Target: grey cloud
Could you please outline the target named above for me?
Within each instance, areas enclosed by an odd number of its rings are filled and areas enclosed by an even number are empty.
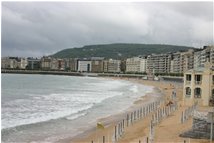
[[[2,2],[2,56],[40,56],[47,55],[66,48],[79,47],[86,45],[93,44],[118,43],[136,43],[173,44],[193,46],[201,46],[207,44],[213,44],[213,7],[211,2],[196,2],[162,3],[158,2],[126,3],[83,3],[61,2]]]

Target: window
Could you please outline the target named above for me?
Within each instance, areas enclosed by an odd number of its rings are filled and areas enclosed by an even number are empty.
[[[213,85],[214,83],[214,76],[213,74],[212,79]]]
[[[191,88],[190,87],[186,87],[186,97],[190,97],[191,95]]]
[[[189,74],[186,75],[186,80],[189,81],[191,81],[191,75]]]
[[[202,80],[202,75],[195,75],[195,84],[201,84]]]
[[[194,97],[197,98],[201,98],[201,88],[195,88],[194,93]]]
[[[214,88],[212,91],[212,97],[214,100]]]

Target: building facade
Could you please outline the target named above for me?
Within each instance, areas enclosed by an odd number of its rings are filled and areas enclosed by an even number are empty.
[[[41,60],[41,69],[44,70],[51,70],[53,68],[51,63],[52,61],[51,57],[42,57]]]
[[[95,73],[99,73],[103,72],[104,68],[103,70],[104,63],[103,65],[104,57],[92,57],[91,60],[91,64],[92,68],[91,71]]]
[[[28,58],[27,60],[28,62],[27,69],[30,70],[39,70],[40,68],[40,59],[32,58]]]
[[[204,67],[197,68],[190,70],[186,71],[184,74],[184,81],[183,96],[183,100],[185,105],[191,105],[195,103],[196,102],[200,104],[198,105],[205,106],[214,106],[214,70],[209,62],[206,62]]]
[[[78,67],[78,59],[76,58],[70,58],[69,61],[69,67],[70,71],[74,71],[73,72],[77,71]]]
[[[9,57],[2,57],[1,60],[1,68],[3,69],[7,69],[11,68],[10,61]]]
[[[181,68],[181,52],[175,52],[177,53],[173,53],[172,56],[171,64],[170,67],[171,65],[170,69],[170,73],[182,73]]]
[[[134,72],[142,73],[146,72],[146,62],[147,64],[146,58],[138,57],[134,57],[132,58],[128,58],[126,61],[126,72],[132,72],[136,73]]]
[[[4,57],[2,58],[1,59],[1,68],[14,69],[26,69],[26,67],[28,63],[26,58],[16,57]]]
[[[82,72],[91,72],[92,67],[91,69],[92,62],[91,61],[86,59],[87,60],[78,60],[78,67],[77,71]]]
[[[154,73],[152,74],[159,73],[168,73],[170,72],[171,64],[171,60],[172,56],[169,52],[168,54],[152,54],[147,56],[147,66],[146,70],[148,74]]]
[[[120,68],[121,61],[119,60],[109,59],[107,63],[107,72],[114,73],[119,73],[121,71]]]
[[[99,73],[103,72],[103,60],[93,60],[91,61],[92,67],[92,72]]]
[[[207,61],[211,63],[213,66],[214,64],[214,46],[204,46],[203,49],[200,50],[194,53],[194,68],[200,67],[204,67],[204,65]]]
[[[189,50],[185,52],[181,52],[181,63],[180,72],[183,73],[189,70],[194,68],[194,50],[193,49],[189,49]]]

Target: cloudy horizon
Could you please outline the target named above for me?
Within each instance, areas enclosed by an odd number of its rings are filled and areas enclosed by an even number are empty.
[[[214,40],[213,35],[213,2],[157,2],[119,3],[102,3],[94,2],[95,3],[80,2],[2,2],[2,46],[2,56],[21,56],[25,57],[30,56],[39,57],[52,54],[64,49],[77,47],[81,47],[85,45],[119,43],[131,43],[154,44],[164,44],[190,46],[198,48],[207,45],[212,45]]]

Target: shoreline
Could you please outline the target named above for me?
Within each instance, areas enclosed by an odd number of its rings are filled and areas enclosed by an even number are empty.
[[[124,118],[127,113],[129,113],[140,107],[143,107],[150,103],[155,102],[153,101],[158,101],[164,98],[164,94],[161,88],[150,85],[143,84],[138,82],[138,79],[133,79],[129,80],[122,78],[116,78],[110,77],[111,78],[109,79],[120,80],[126,80],[134,83],[141,84],[147,86],[151,86],[153,87],[153,91],[149,93],[147,93],[143,96],[140,97],[131,104],[127,109],[119,113],[115,114],[102,118],[97,119],[97,121],[103,123],[103,124],[105,127],[105,131],[97,131],[96,126],[92,128],[91,128],[84,132],[76,136],[71,139],[60,140],[59,142],[70,143],[76,142],[79,143],[86,142],[90,142],[93,140],[95,143],[96,141],[95,137],[96,139],[97,137],[97,141],[101,141],[103,135],[106,135],[106,142],[108,142],[109,136],[111,136],[113,133],[114,129],[114,125],[119,121]],[[105,78],[109,78],[109,77],[103,77]]]
[[[147,93],[143,91],[145,90],[140,90],[140,86],[141,87],[140,85],[138,90],[142,92],[137,92],[136,95],[138,96],[130,97],[131,99],[132,97],[131,101],[131,103],[129,99],[125,101],[127,101],[128,102],[124,102],[128,104],[124,104],[123,108],[121,108],[122,110],[118,110],[117,112],[117,109],[113,108],[109,108],[112,109],[113,109],[114,113],[110,110],[107,111],[111,114],[106,113],[108,114],[106,114],[107,116],[102,116],[105,117],[105,118],[100,118],[100,120],[106,120],[104,119],[108,116],[112,119],[111,122],[112,120],[113,122],[113,117],[115,117],[114,119],[117,119],[114,121],[120,120],[118,119],[117,118],[118,117],[123,115],[119,115],[116,117],[115,114],[119,113],[123,110],[124,110],[128,107],[131,106],[136,99],[141,98],[139,97],[143,94],[137,94],[143,92],[144,92],[143,96],[144,95]],[[80,132],[83,131],[88,128],[90,126],[86,126],[86,128],[84,126],[84,130],[80,130],[78,132],[74,132],[74,133],[78,133],[80,131]],[[153,91],[153,87],[149,88],[151,87],[148,87],[148,92],[152,92]],[[129,89],[129,87],[132,87],[136,85],[132,83],[131,82],[130,86],[127,86],[127,89]],[[96,121],[95,119],[94,122],[92,125],[93,128],[94,124],[95,123],[96,126]],[[110,84],[115,81],[110,79],[111,83],[110,81]],[[38,140],[42,140],[44,138],[38,138]],[[122,98],[117,98],[119,99],[121,99],[117,101],[120,102]],[[106,80],[104,78],[100,77],[102,80]],[[122,90],[126,92],[126,88],[125,88]],[[107,106],[111,104],[111,103],[110,101],[107,105]],[[96,119],[96,117],[100,117],[98,116],[97,116],[93,118]],[[119,104],[116,102],[115,102],[116,103],[115,105]],[[131,91],[133,90],[130,90],[130,93],[132,93]],[[71,134],[72,137],[74,134],[72,135],[72,131]],[[146,90],[147,92],[147,88],[145,88]],[[68,136],[64,138],[70,137]],[[121,82],[122,84],[122,81],[118,81]],[[136,102],[135,104],[137,104]],[[115,107],[117,107],[116,105]],[[109,121],[108,119],[107,121]],[[107,124],[109,124],[108,122]],[[115,112],[114,110],[115,109]],[[69,135],[69,132],[68,133]],[[56,141],[57,143],[57,140]]]
[[[120,78],[116,77],[113,79],[120,80],[128,80],[134,82],[139,83],[150,86],[154,86],[162,92],[165,104],[162,105],[166,105],[170,100],[170,96],[171,98],[172,91],[176,91],[177,95],[178,105],[178,109],[170,114],[169,116],[165,118],[156,126],[155,127],[155,133],[153,142],[163,143],[166,142],[176,142],[174,143],[180,142],[189,141],[196,143],[209,143],[209,140],[205,139],[195,139],[185,138],[178,136],[183,132],[189,130],[192,126],[192,118],[189,119],[186,123],[182,124],[180,122],[180,118],[181,112],[187,108],[187,106],[182,105],[183,87],[183,85],[179,83],[174,83],[173,81],[173,85],[172,87],[172,83],[168,82],[152,81],[148,81],[136,79]],[[125,128],[125,131],[117,142],[120,143],[131,143],[135,142],[135,143],[140,141],[142,142],[146,142],[147,138],[148,136],[149,138],[150,123],[153,113],[149,114],[145,117],[145,118],[138,120],[133,124],[130,126]],[[112,135],[114,132],[114,127],[117,122],[111,122],[111,123],[108,127],[103,130],[96,131],[96,127],[94,127],[94,130],[91,130],[78,138],[79,139],[73,140],[67,140],[67,142],[72,143],[79,143],[98,142],[102,142],[103,140],[102,136],[105,136],[105,142],[110,143],[113,136]],[[142,102],[146,102],[142,100],[143,101],[139,101],[139,104],[142,104]],[[109,121],[112,118],[116,118],[114,117],[109,117]],[[138,101],[134,102],[138,103]]]
[[[142,84],[146,86],[153,86],[153,92],[147,93],[142,97],[140,97],[132,103],[132,105],[124,111],[119,113],[113,114],[104,118],[100,118],[96,121],[101,121],[105,126],[105,130],[96,131],[96,126],[89,128],[84,132],[79,134],[79,135],[58,140],[57,142],[65,142],[65,143],[69,142],[81,143],[94,141],[95,142],[99,141],[102,142],[102,137],[105,136],[106,138],[106,142],[111,138],[114,131],[114,127],[117,122],[122,119],[126,113],[132,111],[139,106],[141,106],[144,104],[148,104],[148,102],[159,98],[150,95],[157,93],[163,98],[166,104],[169,99],[173,90],[176,90],[179,108],[178,111],[176,111],[171,115],[163,120],[160,124],[155,127],[155,135],[154,142],[182,142],[187,139],[178,136],[179,134],[191,128],[192,123],[191,119],[184,124],[180,124],[180,113],[187,107],[182,105],[183,88],[182,84],[173,82],[174,86],[170,85],[173,83],[163,81],[155,81],[143,80],[135,78],[113,77],[98,77],[101,78],[105,78],[117,80],[126,80],[135,83]],[[118,142],[120,143],[137,142],[140,140],[143,141],[149,136],[149,126],[151,118],[150,114],[143,119],[138,120],[131,126],[125,129],[125,133],[122,136]],[[201,142],[206,143],[210,141],[199,139],[188,139],[197,143]],[[97,136],[99,138],[97,141]]]

